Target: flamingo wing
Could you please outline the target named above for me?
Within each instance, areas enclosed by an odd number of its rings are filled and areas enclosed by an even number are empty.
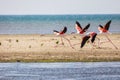
[[[63,34],[67,32],[67,27],[64,27],[62,31],[60,31],[60,34]]]
[[[87,35],[82,38],[81,47],[82,48],[90,37],[90,36]]]
[[[54,34],[58,35],[59,33],[59,31],[55,30],[53,30]]]
[[[76,20],[76,24],[81,30],[82,28],[79,22],[77,21]]]
[[[83,30],[85,33],[87,31],[90,26],[90,24],[89,24],[86,26],[85,27]]]
[[[104,29],[108,30],[110,26],[111,22],[111,21],[112,20],[108,21],[104,27]]]
[[[94,42],[97,35],[97,33],[95,33],[92,37],[91,42],[93,43]]]
[[[79,22],[77,21],[76,20],[76,24],[75,28],[77,31],[77,33],[81,33],[82,29],[82,28]]]
[[[99,27],[103,28],[102,24],[101,26],[100,24]]]
[[[54,31],[53,32],[58,33],[60,32],[56,30],[52,30]]]

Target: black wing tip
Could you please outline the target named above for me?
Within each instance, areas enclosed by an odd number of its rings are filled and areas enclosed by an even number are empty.
[[[80,22],[76,21],[76,24]]]
[[[113,21],[111,20],[109,21],[107,22],[110,23]]]
[[[76,23],[79,27],[80,25],[80,24],[77,20]]]
[[[87,26],[90,27],[90,23],[89,22]]]
[[[102,24],[101,26],[100,24],[99,27],[103,28]]]
[[[87,24],[90,26],[90,23]]]
[[[83,48],[83,45],[81,45],[80,48]]]
[[[91,37],[87,35],[82,38],[81,46],[79,47],[83,48],[83,47],[87,41],[87,40]]]
[[[64,25],[64,29],[67,29],[66,25],[65,27]]]
[[[94,33],[96,34],[92,37],[91,42],[93,43],[94,42],[97,35],[97,33]]]
[[[65,25],[63,31],[65,34],[67,31],[67,27]]]
[[[111,22],[112,22],[112,20],[108,21]]]
[[[56,32],[56,30],[53,30],[53,32]]]
[[[58,34],[58,31],[57,30],[53,30],[53,32],[57,32]]]
[[[90,23],[88,24],[84,27],[83,31],[86,32],[90,26]]]
[[[111,20],[110,20],[106,23],[109,24],[113,21]]]
[[[64,30],[67,30],[67,28],[68,27],[64,26]]]

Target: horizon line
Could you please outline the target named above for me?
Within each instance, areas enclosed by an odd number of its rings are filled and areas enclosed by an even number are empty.
[[[84,14],[0,14],[1,15],[120,15],[120,13],[93,13],[95,14],[89,13],[90,14],[84,13],[86,14],[82,13]]]

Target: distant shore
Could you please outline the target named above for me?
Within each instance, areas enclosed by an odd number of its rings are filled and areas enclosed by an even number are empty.
[[[80,35],[74,34],[64,36],[70,40],[72,45],[73,45],[74,49],[72,49],[67,41],[63,39],[64,43],[63,45],[58,45],[61,44],[61,40],[60,36],[50,35],[30,34],[32,35],[0,35],[0,62],[90,62],[115,61],[120,61],[120,34],[114,34],[108,35],[109,37],[112,41],[118,48],[119,49],[115,49],[113,45],[111,43],[107,42],[100,45],[100,47],[92,47],[88,41],[85,46],[82,48],[80,48],[80,44],[76,45],[73,44],[80,43],[82,39]],[[100,38],[100,41],[106,41],[106,37],[103,35],[99,35],[96,37]],[[96,40],[96,44],[98,42],[97,38]]]

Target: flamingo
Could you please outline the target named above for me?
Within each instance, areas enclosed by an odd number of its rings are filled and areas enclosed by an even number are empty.
[[[76,20],[75,29],[76,29],[78,34],[83,34],[87,31],[90,26],[90,24],[86,25],[83,29],[81,26],[79,22],[77,21]]]
[[[104,26],[100,25],[99,25],[98,29],[101,35],[103,32],[105,35],[105,37],[109,40],[106,42],[110,42],[117,50],[118,48],[117,47],[110,39],[106,34],[112,34],[108,31],[111,23],[111,20],[107,22]],[[104,43],[103,41],[102,43]]]
[[[96,39],[97,33],[95,32],[89,32],[87,35],[83,36],[81,44],[81,46],[79,47],[83,48],[83,47],[90,38],[91,38],[91,41],[89,42],[94,43],[95,39]]]
[[[100,32],[101,33],[111,33],[108,31],[111,23],[111,20],[107,22],[104,26],[100,25],[99,25],[98,29]]]
[[[67,27],[65,26],[61,31],[53,30],[54,34],[61,37],[62,45],[64,45],[63,41],[62,37],[63,38],[68,41],[68,42],[70,46],[70,47],[74,49],[72,46],[72,45],[69,39],[67,39],[64,35],[67,31]]]

